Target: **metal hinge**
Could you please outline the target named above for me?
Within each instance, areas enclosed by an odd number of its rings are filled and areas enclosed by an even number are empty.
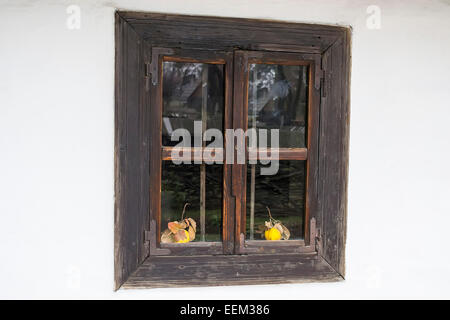
[[[320,228],[316,228],[315,233],[314,239],[315,251],[321,254],[322,250],[322,243],[321,232]]]
[[[309,243],[307,246],[299,248],[301,252],[320,252],[321,248],[321,239],[320,230],[316,225],[316,220],[315,218],[311,218],[310,222],[309,235]]]
[[[150,79],[153,86],[158,85],[158,72],[159,68],[160,56],[167,55],[173,55],[175,51],[170,48],[165,48],[153,47],[151,53],[151,62],[145,62],[145,76],[144,74],[145,81],[145,85],[147,92],[150,88]]]
[[[321,60],[321,68],[320,72],[321,86],[321,95],[322,97],[326,97],[329,89],[329,72],[327,72],[328,56],[327,52],[325,52],[322,57]]]
[[[146,242],[150,242],[151,240],[151,234],[150,230],[145,230],[144,233],[144,241]]]
[[[322,69],[320,75],[321,75],[320,79],[321,85],[320,84],[321,90],[321,95],[322,97],[326,97],[327,95],[328,87],[327,89],[328,84],[327,73],[326,71]]]
[[[149,62],[145,62],[144,67],[144,74],[145,88],[147,92],[150,88],[151,69],[151,63]]]

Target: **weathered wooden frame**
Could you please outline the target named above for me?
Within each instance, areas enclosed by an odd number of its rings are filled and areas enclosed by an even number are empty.
[[[150,104],[152,108],[151,129],[149,133],[152,149],[152,156],[149,161],[155,164],[153,168],[150,172],[150,185],[155,189],[150,196],[150,222],[155,221],[155,230],[149,234],[150,247],[149,256],[160,255],[169,255],[232,254],[232,246],[230,247],[232,233],[229,229],[233,221],[229,214],[228,210],[230,201],[228,192],[231,174],[230,166],[223,165],[223,219],[222,242],[193,242],[181,245],[160,243],[161,225],[161,161],[166,161],[173,160],[166,153],[168,149],[161,144],[162,100],[162,62],[167,61],[177,61],[214,64],[219,64],[224,66],[224,129],[229,128],[231,124],[232,92],[233,58],[233,54],[229,52],[198,50],[190,50],[162,48],[158,48],[157,53],[152,53],[152,64],[151,69],[157,73],[158,81],[153,81],[150,85]],[[194,160],[196,155],[194,149]]]
[[[236,189],[233,194],[240,203],[240,211],[236,210],[236,226],[235,245],[239,253],[270,253],[274,251],[288,253],[305,252],[306,247],[308,252],[314,245],[316,234],[310,235],[310,229],[311,219],[315,219],[316,211],[311,212],[310,207],[314,208],[317,201],[316,188],[317,180],[313,179],[318,168],[318,149],[320,93],[320,81],[321,59],[318,53],[313,54],[258,51],[244,51],[236,50],[235,55],[235,65],[237,69],[243,68],[244,72],[239,70],[235,71],[234,110],[239,114],[235,118],[235,128],[248,129],[248,91],[249,77],[248,66],[253,63],[288,65],[302,65],[308,67],[308,105],[307,109],[308,125],[306,148],[279,148],[278,160],[287,160],[306,161],[306,197],[304,221],[304,240],[294,241],[280,241],[270,242],[258,240],[249,241],[245,239],[243,227],[246,223],[246,215],[247,165],[235,166],[239,170],[232,170],[237,177],[232,189]]]
[[[120,12],[116,12],[115,133],[115,288],[191,286],[278,283],[314,281],[333,281],[343,279],[345,272],[346,207],[347,196],[349,118],[350,60],[351,29],[344,27],[244,19],[172,15],[154,13]],[[149,256],[151,244],[146,236],[151,236],[151,217],[153,213],[150,205],[152,195],[157,194],[150,182],[152,173],[158,172],[158,163],[150,161],[150,151],[155,150],[154,142],[150,139],[153,119],[155,76],[151,63],[157,47],[233,52],[240,50],[320,55],[320,70],[314,70],[320,77],[318,136],[317,168],[310,178],[314,179],[315,199],[309,209],[314,215],[317,228],[321,233],[316,235],[314,252],[235,255],[173,256]],[[224,241],[227,252],[234,252],[235,238]],[[238,202],[230,200],[229,208],[233,212],[238,211]],[[228,214],[227,223],[231,226],[236,224],[235,215]]]

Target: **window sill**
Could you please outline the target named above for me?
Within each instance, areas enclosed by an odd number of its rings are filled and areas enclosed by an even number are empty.
[[[205,256],[185,257],[162,256],[147,258],[121,287],[125,289],[140,288],[194,287],[199,286],[249,285],[313,282],[327,282],[344,280],[342,276],[338,273],[321,257],[316,253],[303,253],[305,254],[261,255],[243,255],[239,256],[225,255],[210,257]]]

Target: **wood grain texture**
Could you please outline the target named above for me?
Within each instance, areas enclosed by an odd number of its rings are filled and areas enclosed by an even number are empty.
[[[277,148],[277,155],[279,160],[308,160],[308,148]],[[257,151],[252,148],[248,148],[248,160],[269,160],[274,159],[270,149],[257,148]]]
[[[183,160],[183,156],[190,153],[190,161],[213,161],[216,159],[224,159],[224,149],[220,148],[216,148],[176,147],[166,147],[162,146],[162,160],[165,161],[175,160],[179,161]],[[279,148],[277,151],[279,160],[307,160],[308,156],[308,152],[307,148]],[[252,150],[252,148],[248,148],[248,153],[247,160],[269,160],[274,158],[271,153],[271,149],[258,148],[257,150]],[[219,161],[218,163],[223,163],[223,161]]]
[[[150,87],[150,114],[151,112],[149,133],[151,154],[150,161],[150,168],[149,172],[150,178],[149,201],[149,208],[150,220],[155,223],[155,233],[151,235],[151,246],[150,255],[159,254],[158,249],[161,231],[161,225],[160,221],[161,217],[161,163],[162,153],[161,149],[162,115],[162,96],[163,92],[162,79],[162,53],[167,51],[163,49],[159,50],[152,48],[151,57],[152,55],[151,66],[152,72],[151,77],[152,79]]]
[[[165,161],[173,161],[171,160],[182,161],[184,156],[190,154],[190,161],[207,161],[211,162],[217,159],[224,159],[224,152],[223,148],[212,148],[204,147],[206,148],[198,147],[178,147],[162,146],[162,160]],[[223,161],[218,161],[215,163],[223,163]]]
[[[348,161],[350,66],[350,29],[343,27],[292,23],[261,20],[172,15],[152,13],[120,12],[116,13],[115,138],[115,288],[122,286],[126,288],[281,283],[313,281],[332,281],[342,279],[345,273],[345,255]],[[235,89],[225,91],[225,128],[246,128],[245,96],[248,83],[245,73],[248,60],[242,50],[253,50],[256,61],[264,56],[282,60],[296,55],[310,61],[310,87],[308,146],[301,154],[294,152],[286,153],[285,157],[305,158],[308,164],[307,185],[309,190],[306,205],[309,218],[315,217],[321,234],[317,253],[277,254],[288,251],[279,248],[276,255],[267,254],[260,255],[249,249],[245,251],[240,230],[245,224],[245,165],[224,165],[223,222],[223,243],[164,248],[154,242],[153,250],[167,251],[173,256],[149,256],[150,245],[144,238],[145,230],[149,230],[151,220],[158,236],[160,232],[161,160],[168,155],[161,147],[161,111],[162,99],[160,47],[169,48],[168,61],[207,61],[211,63],[226,63],[225,87]],[[305,230],[305,245],[309,245],[308,230]]]
[[[308,157],[306,165],[306,190],[307,188],[305,207],[305,221],[308,222],[313,218],[317,221],[318,211],[318,176],[319,160],[320,156],[319,151],[319,133],[320,128],[319,124],[320,114],[320,81],[321,77],[320,56],[315,54],[314,62],[309,69],[308,102],[307,119],[308,117],[307,139]],[[304,231],[305,237],[305,242],[310,245],[315,240],[310,238],[310,223],[305,223]]]
[[[336,271],[343,276],[345,275],[345,250],[347,203],[348,157],[349,129],[349,85],[350,63],[350,32],[348,32],[328,49],[323,56],[323,66],[326,76],[321,101],[319,168],[319,210],[321,215],[322,239],[322,255]]]
[[[234,165],[232,167],[232,195],[235,200],[235,230],[234,234],[235,252],[237,254],[241,254],[245,253],[245,249],[241,241],[241,237],[245,232],[245,207],[246,187],[245,164],[240,164],[237,162],[238,156],[235,148],[233,160]],[[235,51],[234,61],[233,106],[233,130],[241,129],[245,130],[246,126],[246,114],[244,98],[244,94],[246,91],[246,80],[247,58],[244,51]],[[245,145],[245,140],[238,141],[238,139],[235,139],[234,144],[239,143],[243,146]]]
[[[321,257],[314,253],[310,254],[256,255],[240,256],[223,255],[212,258],[208,257],[155,257],[144,262],[125,284],[123,288],[146,288],[169,287],[200,286],[245,285],[280,283],[290,283],[320,281],[337,281],[342,279]]]
[[[156,234],[151,235],[151,239],[155,244],[150,246],[150,255],[162,255],[161,248],[166,252],[168,247],[160,245],[161,223],[161,161],[180,159],[172,156],[173,147],[162,146],[161,136],[163,99],[162,76],[162,61],[178,61],[191,62],[224,64],[225,72],[225,84],[224,93],[225,97],[224,124],[225,128],[229,126],[232,104],[232,82],[233,54],[228,52],[197,50],[187,50],[176,48],[152,47],[152,76],[157,78],[152,80],[150,91],[150,104],[151,116],[149,133],[151,154],[150,161],[150,219],[155,221],[156,227]],[[184,247],[178,246],[169,248],[168,255],[196,255],[228,253],[232,254],[232,227],[234,219],[233,214],[228,214],[230,206],[229,202],[230,178],[229,168],[224,165],[223,200],[223,232],[222,236],[223,242],[219,246],[210,243],[204,246],[200,246],[193,243],[186,243]],[[200,160],[201,150],[210,149],[201,147],[197,148],[190,148],[192,160]],[[222,155],[224,150],[217,150]],[[201,225],[197,225],[200,230]]]
[[[227,254],[232,255],[235,251],[234,233],[235,219],[235,203],[234,198],[232,195],[232,164],[224,164],[223,179],[223,213],[222,230],[223,254]],[[229,52],[227,55],[225,67],[225,95],[224,130],[233,128],[233,87],[234,65],[234,56],[233,52]],[[227,138],[225,135],[224,140],[224,146],[227,146]],[[224,159],[226,159],[226,148],[224,151]]]
[[[143,132],[143,94],[141,81],[143,76],[141,65],[143,59],[141,49],[142,43],[137,33],[120,16],[116,15],[116,63],[115,144],[115,225],[115,284],[116,290],[121,285],[145,258],[148,253],[143,240],[145,224],[148,220],[146,211],[147,201],[148,180],[143,178],[148,169],[145,159],[147,146],[145,136]]]
[[[236,49],[251,50],[271,50],[282,51],[319,53],[324,51],[341,36],[346,28],[333,26],[282,22],[278,21],[251,19],[223,18],[203,16],[172,15],[156,13],[120,12],[123,17],[132,24],[136,31],[145,39],[156,45],[163,43],[167,46],[175,47],[194,48],[214,50],[232,50]]]
[[[238,117],[243,117],[243,122],[240,124],[241,118],[237,119],[235,129],[242,128],[247,131],[248,125],[248,102],[249,64],[254,63],[289,65],[304,65],[308,66],[308,106],[307,113],[308,119],[307,148],[278,148],[278,158],[281,160],[307,160],[306,189],[306,200],[305,204],[304,227],[305,242],[309,245],[311,240],[309,234],[310,228],[309,223],[311,218],[315,218],[317,214],[317,186],[318,158],[319,112],[320,102],[319,97],[321,70],[320,65],[320,54],[308,54],[277,52],[235,51],[235,52],[235,65],[240,64],[239,68],[235,73],[235,108],[239,109],[234,111]],[[240,240],[245,233],[246,219],[246,207],[247,169],[245,165],[242,169],[243,173],[242,180],[238,182],[241,194],[239,197],[241,209],[237,214],[241,216],[237,225],[236,237],[239,235],[240,252],[246,252],[254,251],[251,247],[245,246],[245,241]],[[258,160],[267,159],[267,149],[257,148],[247,148],[248,154],[250,160],[260,159]],[[289,248],[283,247],[279,247],[280,252],[289,250]],[[292,252],[296,251],[299,248],[292,248]],[[309,154],[313,155],[309,158]]]
[[[163,249],[170,249],[170,255],[179,256],[183,256],[206,255],[218,255],[223,253],[223,246],[222,242],[191,242],[182,244],[174,243],[161,243],[160,247]]]

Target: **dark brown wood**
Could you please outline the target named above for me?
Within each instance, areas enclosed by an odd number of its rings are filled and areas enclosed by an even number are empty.
[[[249,19],[223,18],[200,16],[171,15],[158,13],[120,12],[123,17],[132,24],[135,29],[143,38],[155,46],[163,45],[171,47],[195,48],[213,50],[232,50],[236,49],[249,50],[255,50],[278,51],[320,53],[324,51],[338,39],[345,32],[345,28],[333,26],[304,24],[265,20]]]
[[[278,160],[308,160],[308,148],[277,148],[278,156]],[[248,148],[248,160],[268,160],[273,159],[270,149],[265,149],[259,148],[254,152],[252,148]]]
[[[149,133],[152,153],[150,161],[151,165],[150,172],[150,219],[156,223],[156,233],[149,238],[156,243],[150,246],[150,256],[155,255],[176,255],[193,254],[197,255],[231,253],[229,247],[230,238],[232,238],[232,231],[227,223],[230,219],[228,215],[229,201],[229,181],[227,168],[224,166],[223,214],[224,227],[222,237],[228,245],[228,247],[214,243],[203,245],[199,245],[195,243],[186,243],[181,246],[169,246],[160,244],[160,236],[163,226],[161,226],[161,161],[174,159],[171,154],[174,147],[163,147],[161,140],[162,116],[162,61],[176,61],[204,63],[224,64],[225,70],[225,127],[228,121],[227,114],[232,107],[230,98],[231,84],[227,79],[233,64],[232,54],[225,52],[197,50],[188,50],[157,47],[159,48],[152,48],[152,77],[156,76],[158,78],[152,80],[150,97],[151,99],[152,120]],[[191,160],[198,160],[201,154],[198,150],[204,150],[209,148],[195,148],[189,148],[192,156]],[[218,152],[224,153],[223,149]]]
[[[180,256],[207,255],[216,255],[223,254],[223,246],[222,242],[191,242],[189,243],[180,243],[182,244],[174,243],[161,243],[160,248],[165,250],[169,250],[169,255]]]
[[[166,147],[162,146],[162,161],[177,160],[182,160],[183,158],[181,154],[185,154],[190,153],[190,157],[191,161],[213,161],[217,157],[224,159],[224,149],[220,148],[216,148],[180,147]],[[281,148],[277,150],[279,160],[307,160],[308,154],[307,148]],[[271,159],[271,149],[257,149],[254,154],[249,147],[247,160],[266,160]],[[171,155],[174,150],[176,151],[174,156]],[[223,163],[223,161],[219,161],[218,163]],[[206,155],[202,154],[207,151]]]
[[[162,82],[162,70],[161,66],[163,53],[159,54],[160,50],[154,52],[154,48],[152,48],[152,62],[151,60],[152,68],[150,94],[150,110],[151,114],[149,131],[151,155],[150,164],[150,184],[149,195],[150,201],[149,205],[150,217],[150,222],[155,224],[156,235],[152,235],[154,243],[151,245],[151,249],[159,247],[159,236],[161,233],[160,219],[161,201],[161,143],[162,121],[162,85],[157,85]],[[151,256],[154,250],[150,250],[150,254]]]
[[[322,251],[323,256],[328,262],[341,276],[345,276],[345,267],[344,263],[345,251],[347,204],[348,158],[349,124],[349,86],[350,64],[350,31],[323,54],[323,66],[326,76],[321,101],[319,169],[319,211],[322,215],[321,219],[322,239],[323,244]]]
[[[309,224],[309,230],[310,234],[307,238],[309,242],[305,242],[305,240],[280,240],[276,241],[256,240],[248,240],[244,241],[242,245],[243,245],[248,253],[267,254],[295,253],[305,253],[318,252],[317,243],[315,240],[319,237],[320,231],[316,227],[316,221],[314,217]],[[313,239],[313,241],[309,241],[309,239]]]
[[[164,146],[162,149],[162,161],[181,160],[184,158],[179,154],[181,153],[185,154],[190,153],[190,157],[191,161],[213,161],[217,157],[224,159],[224,150],[221,148],[211,148],[205,147],[207,148],[191,147],[168,147]],[[174,156],[171,155],[174,150],[176,151]],[[217,161],[217,163],[223,163],[223,161]],[[205,155],[204,152],[208,152]]]
[[[200,222],[200,241],[206,241],[206,165],[203,161],[200,165]],[[209,66],[207,65],[202,72],[202,85],[201,92],[202,90],[201,117],[201,134],[203,138],[203,136],[206,130],[207,120],[207,112],[208,90],[208,72]],[[202,139],[202,148],[206,148],[206,142]]]
[[[225,64],[226,60],[222,58],[224,52],[212,52],[208,51],[190,50],[177,50],[175,49],[172,54],[181,55],[181,54],[184,56],[164,56],[162,61],[175,62],[194,63],[217,64]]]
[[[144,95],[142,83],[143,75],[142,63],[143,59],[142,50],[143,44],[138,35],[129,24],[116,14],[116,53],[115,130],[115,244],[115,286],[117,290],[145,258],[148,254],[148,247],[145,246],[144,231],[148,222],[148,212],[147,195],[149,184],[147,177],[148,168],[147,149],[147,137],[144,133],[144,120],[147,115],[145,111]]]
[[[328,264],[325,260],[315,253],[307,253],[304,254],[260,255],[242,256],[224,255],[211,258],[206,256],[200,257],[155,257],[144,262],[126,283],[124,288],[145,288],[168,287],[199,286],[246,285],[282,283],[292,283],[318,281],[337,281],[342,279]]]
[[[317,54],[314,58],[314,63],[311,63],[309,70],[308,101],[308,107],[307,114],[308,120],[307,137],[308,159],[306,165],[307,174],[306,175],[306,186],[307,190],[305,208],[305,221],[311,221],[311,219],[318,219],[319,214],[318,209],[318,184],[319,150],[319,138],[320,98],[320,86],[322,74],[321,61],[320,57]],[[310,226],[307,222],[304,227],[305,241],[307,244],[311,245],[313,239],[310,239]]]
[[[239,75],[237,76],[235,71],[235,107],[240,111],[236,111],[237,117],[243,117],[236,120],[235,128],[241,128],[246,131],[248,127],[247,119],[248,101],[249,64],[256,63],[290,65],[303,65],[308,66],[309,91],[308,96],[308,108],[307,112],[308,118],[307,148],[282,148],[278,149],[280,160],[307,160],[305,218],[304,231],[306,244],[311,245],[309,233],[310,229],[309,224],[311,218],[315,218],[316,213],[310,214],[311,206],[314,208],[317,196],[316,189],[317,180],[309,177],[310,174],[314,176],[317,170],[317,162],[318,144],[317,146],[318,135],[319,101],[318,96],[320,87],[316,87],[316,83],[320,85],[320,63],[320,56],[317,54],[305,54],[278,52],[235,51],[235,64],[240,63]],[[258,251],[255,251],[253,246],[247,246],[244,238],[246,222],[246,207],[247,169],[244,165],[240,170],[241,180],[238,182],[240,194],[238,198],[240,203],[239,219],[240,223],[236,225],[236,236],[239,236],[239,244],[241,253],[249,253],[261,252],[262,243]],[[267,149],[260,149],[258,148],[256,152],[256,158],[262,159],[267,157]],[[255,151],[247,147],[248,156],[249,160],[254,160],[255,156]],[[239,81],[243,81],[243,83],[236,83],[236,76]],[[308,153],[314,154],[309,160]],[[286,246],[279,250],[287,251]],[[299,250],[293,246],[292,251]],[[313,191],[309,195],[309,189]],[[239,112],[244,114],[239,116]]]
[[[235,149],[232,170],[232,195],[235,200],[235,232],[234,237],[236,254],[245,254],[245,247],[241,244],[241,239],[245,234],[245,211],[245,205],[246,187],[245,164],[239,164],[237,160],[238,156]],[[236,50],[234,58],[234,74],[233,107],[233,130],[241,129],[245,130],[246,126],[246,112],[245,108],[244,95],[248,81],[246,81],[247,58],[245,52]],[[236,141],[233,143],[241,143],[241,145],[245,145],[245,140],[240,141]]]
[[[224,164],[223,179],[223,209],[222,232],[223,254],[233,254],[235,249],[234,231],[235,221],[235,202],[232,193],[232,165],[226,163]],[[233,128],[233,93],[234,59],[234,54],[229,52],[225,66],[225,99],[224,122],[224,130]],[[225,147],[227,143],[227,138],[225,135],[224,139]],[[226,150],[224,150],[224,160],[227,158]]]
[[[118,12],[116,16],[115,187],[115,287],[153,287],[274,283],[306,281],[332,281],[342,279],[345,271],[345,246],[348,161],[350,62],[350,29],[343,27],[303,24],[261,20],[172,15],[152,13]],[[240,164],[224,164],[223,199],[223,243],[160,244],[161,161],[170,159],[169,150],[161,147],[162,59],[169,61],[202,62],[225,64],[225,87],[234,89],[225,91],[225,128],[247,128],[246,112],[248,77],[246,70],[249,61],[258,62],[270,60],[274,63],[306,63],[309,67],[309,92],[307,148],[280,152],[284,158],[307,161],[307,192],[306,203],[307,221],[315,217],[319,231],[313,240],[305,223],[305,240],[294,247],[307,249],[315,239],[317,253],[304,253],[290,254],[290,245],[272,243],[263,245],[264,255],[254,254],[262,247],[255,242],[246,247],[241,230],[245,224],[246,165]],[[148,256],[152,252],[169,256]],[[276,247],[277,256],[269,254]]]

